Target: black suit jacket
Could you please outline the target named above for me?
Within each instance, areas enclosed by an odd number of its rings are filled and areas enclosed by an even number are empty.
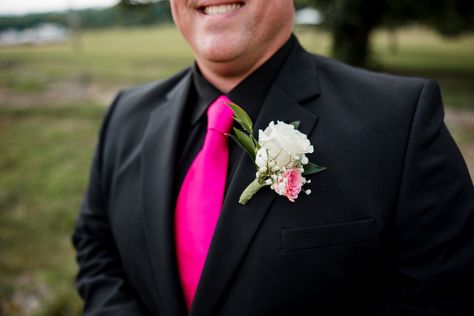
[[[255,175],[255,168],[248,155],[241,152],[235,172],[231,178],[190,315],[194,316],[221,315],[346,315],[354,313],[362,315],[468,315],[473,309],[474,275],[474,190],[463,159],[443,123],[443,111],[438,85],[430,80],[404,78],[368,72],[307,53],[297,43],[271,87],[256,123],[257,128],[265,128],[271,120],[301,121],[300,130],[308,136],[317,151],[311,160],[328,167],[324,172],[311,176],[311,196],[301,195],[294,204],[265,187],[245,206],[238,204],[239,195]],[[85,315],[136,315],[177,316],[186,314],[177,273],[173,235],[174,191],[175,171],[180,150],[177,146],[183,111],[191,81],[189,68],[167,80],[129,89],[118,95],[105,118],[91,173],[90,183],[78,220],[73,239],[80,269],[77,279],[77,287],[85,302]]]

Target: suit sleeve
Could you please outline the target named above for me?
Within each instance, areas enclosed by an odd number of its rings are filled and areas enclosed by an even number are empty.
[[[79,272],[76,279],[76,286],[84,302],[84,315],[89,316],[115,315],[113,316],[145,315],[144,309],[137,295],[127,281],[127,277],[123,269],[119,254],[111,230],[107,214],[107,186],[104,177],[104,148],[107,141],[107,129],[120,94],[110,108],[103,123],[98,144],[92,165],[89,183],[81,208],[73,236],[73,244],[77,252],[77,260],[79,267]]]
[[[437,84],[433,81],[427,81],[421,91],[408,138],[397,209],[390,234],[389,262],[392,277],[386,281],[385,298],[379,308],[378,315],[474,315],[473,301],[474,285],[474,189],[465,164],[457,147],[443,123],[443,109],[440,92]]]

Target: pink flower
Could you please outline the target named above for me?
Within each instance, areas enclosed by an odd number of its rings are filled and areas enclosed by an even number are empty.
[[[274,182],[273,188],[278,194],[286,196],[291,202],[295,202],[295,200],[300,192],[303,184],[301,173],[299,169],[294,168],[287,170],[283,173],[281,178]]]

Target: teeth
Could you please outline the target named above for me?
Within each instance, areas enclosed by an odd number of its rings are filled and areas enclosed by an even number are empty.
[[[209,6],[204,8],[203,12],[207,15],[213,15],[226,13],[231,12],[238,9],[242,6],[240,3],[235,3],[233,4],[229,4],[214,6]]]

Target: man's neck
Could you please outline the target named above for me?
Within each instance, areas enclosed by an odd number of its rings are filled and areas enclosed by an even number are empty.
[[[246,62],[237,60],[223,63],[201,63],[198,58],[196,61],[204,78],[205,78],[220,91],[226,94],[238,85],[242,81],[267,61],[277,50],[270,53],[251,65],[246,65]]]
[[[256,68],[248,71],[245,73],[237,75],[226,75],[225,72],[219,73],[211,71],[204,67],[198,64],[202,70],[201,70],[203,77],[207,79],[210,83],[220,91],[225,94],[229,92],[234,88],[245,78],[255,70]]]
[[[241,59],[238,58],[232,61],[220,62],[215,62],[202,60],[196,55],[196,61],[204,78],[205,78],[222,93],[227,93],[237,86],[240,82],[246,78],[261,66],[277,52],[285,43],[291,35],[291,32],[287,37],[283,37],[280,41],[276,42],[275,45],[259,58],[254,60],[249,60],[249,58]]]

